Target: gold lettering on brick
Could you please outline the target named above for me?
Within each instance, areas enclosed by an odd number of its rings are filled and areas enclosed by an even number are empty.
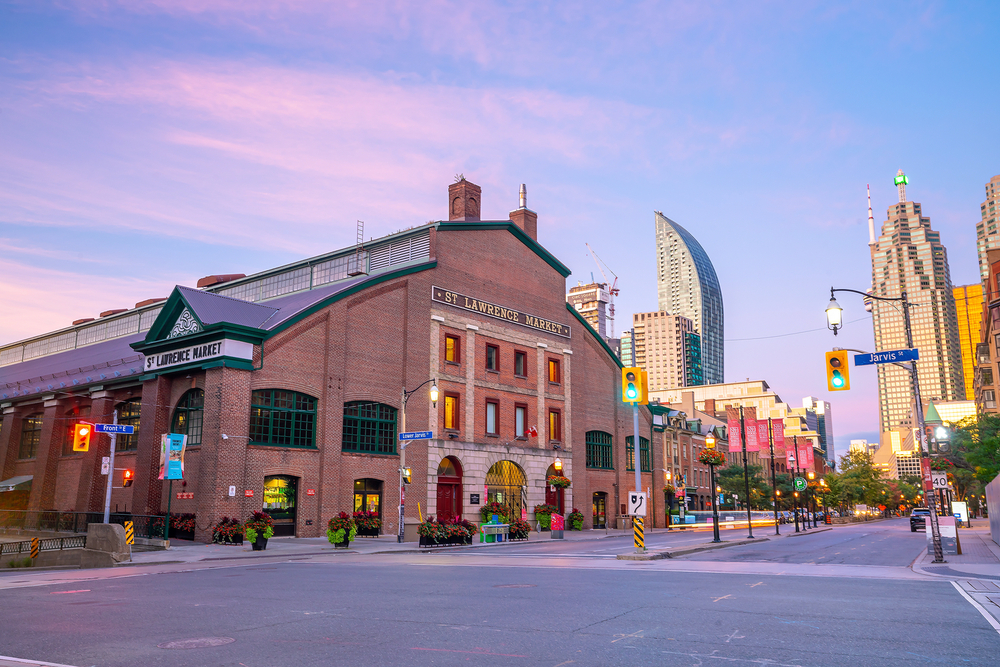
[[[571,330],[569,326],[548,320],[510,308],[487,302],[438,287],[434,286],[432,290],[432,301],[443,303],[468,311],[479,313],[505,321],[567,338],[571,338]]]

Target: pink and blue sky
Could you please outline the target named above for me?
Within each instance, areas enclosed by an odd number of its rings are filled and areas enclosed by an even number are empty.
[[[764,379],[790,404],[810,395],[832,401],[838,454],[852,437],[876,438],[878,419],[874,371],[855,369],[850,392],[826,392],[822,352],[834,346],[872,349],[872,330],[859,298],[841,298],[848,326],[836,342],[824,326],[829,286],[865,289],[870,282],[865,185],[870,182],[877,223],[897,197],[891,178],[900,167],[910,176],[909,198],[920,202],[948,249],[954,285],[978,281],[975,243],[984,183],[1000,172],[996,44],[1000,6],[993,3],[751,2],[321,2],[317,0],[13,0],[0,3],[0,341],[16,341],[152,297],[211,273],[252,273],[354,243],[355,220],[365,220],[369,237],[447,216],[446,187],[459,172],[483,187],[483,217],[507,218],[523,181],[539,218],[539,240],[573,270],[569,286],[597,272],[583,242],[589,242],[619,277],[618,329],[636,312],[656,309],[652,211],[660,210],[696,235],[716,265],[726,302],[726,380]]]

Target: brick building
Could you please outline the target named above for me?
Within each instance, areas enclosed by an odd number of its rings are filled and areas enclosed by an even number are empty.
[[[381,513],[384,533],[398,532],[400,449],[398,439],[405,404],[405,431],[431,430],[433,439],[411,442],[404,452],[413,482],[406,487],[405,516],[461,516],[479,522],[479,506],[494,499],[533,519],[533,507],[545,501],[584,511],[586,526],[612,526],[634,481],[631,409],[620,401],[620,361],[565,300],[565,281],[570,271],[537,242],[537,215],[522,203],[505,221],[480,220],[480,188],[463,179],[448,187],[449,220],[422,225],[352,248],[321,255],[252,276],[209,276],[193,288],[177,286],[168,298],[152,300],[0,349],[0,480],[16,480],[27,509],[83,512],[102,509],[106,481],[100,465],[110,446],[108,436],[96,435],[88,452],[72,451],[72,426],[79,421],[133,424],[137,434],[117,437],[114,483],[121,487],[121,468],[135,470],[134,485],[113,490],[112,509],[145,515],[165,513],[169,486],[159,478],[161,435],[186,434],[185,480],[173,482],[172,512],[197,514],[196,540],[211,539],[211,527],[221,516],[247,517],[254,510],[271,511],[278,535],[319,536],[335,513],[363,508]],[[663,437],[645,408],[641,412],[640,462],[644,488],[654,487],[653,471],[666,469]],[[557,494],[544,484],[558,457],[573,486]],[[427,389],[440,388],[436,405]]]

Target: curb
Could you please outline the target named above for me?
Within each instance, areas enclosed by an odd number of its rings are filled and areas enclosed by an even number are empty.
[[[823,532],[831,531],[834,529],[831,527],[824,528],[815,528],[805,531],[798,533],[793,532],[789,534],[782,536],[785,537],[792,537],[801,536]]]
[[[763,537],[761,538],[747,539],[727,542],[716,544],[712,543],[669,551],[661,551],[644,554],[630,553],[632,554],[619,554],[616,559],[620,560],[651,561],[677,557],[699,552],[714,550],[730,547],[767,541],[771,538]]]

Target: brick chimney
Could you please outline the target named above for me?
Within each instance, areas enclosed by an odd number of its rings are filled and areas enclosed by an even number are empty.
[[[716,417],[716,412],[715,399],[705,399],[705,408],[704,412],[713,417]]]
[[[520,188],[519,203],[519,208],[509,213],[510,220],[523,230],[530,238],[537,241],[537,213],[531,210],[526,207],[526,188],[525,184],[521,184]]]
[[[465,179],[464,175],[459,175],[455,183],[449,185],[449,220],[470,221],[480,221],[481,187]]]

